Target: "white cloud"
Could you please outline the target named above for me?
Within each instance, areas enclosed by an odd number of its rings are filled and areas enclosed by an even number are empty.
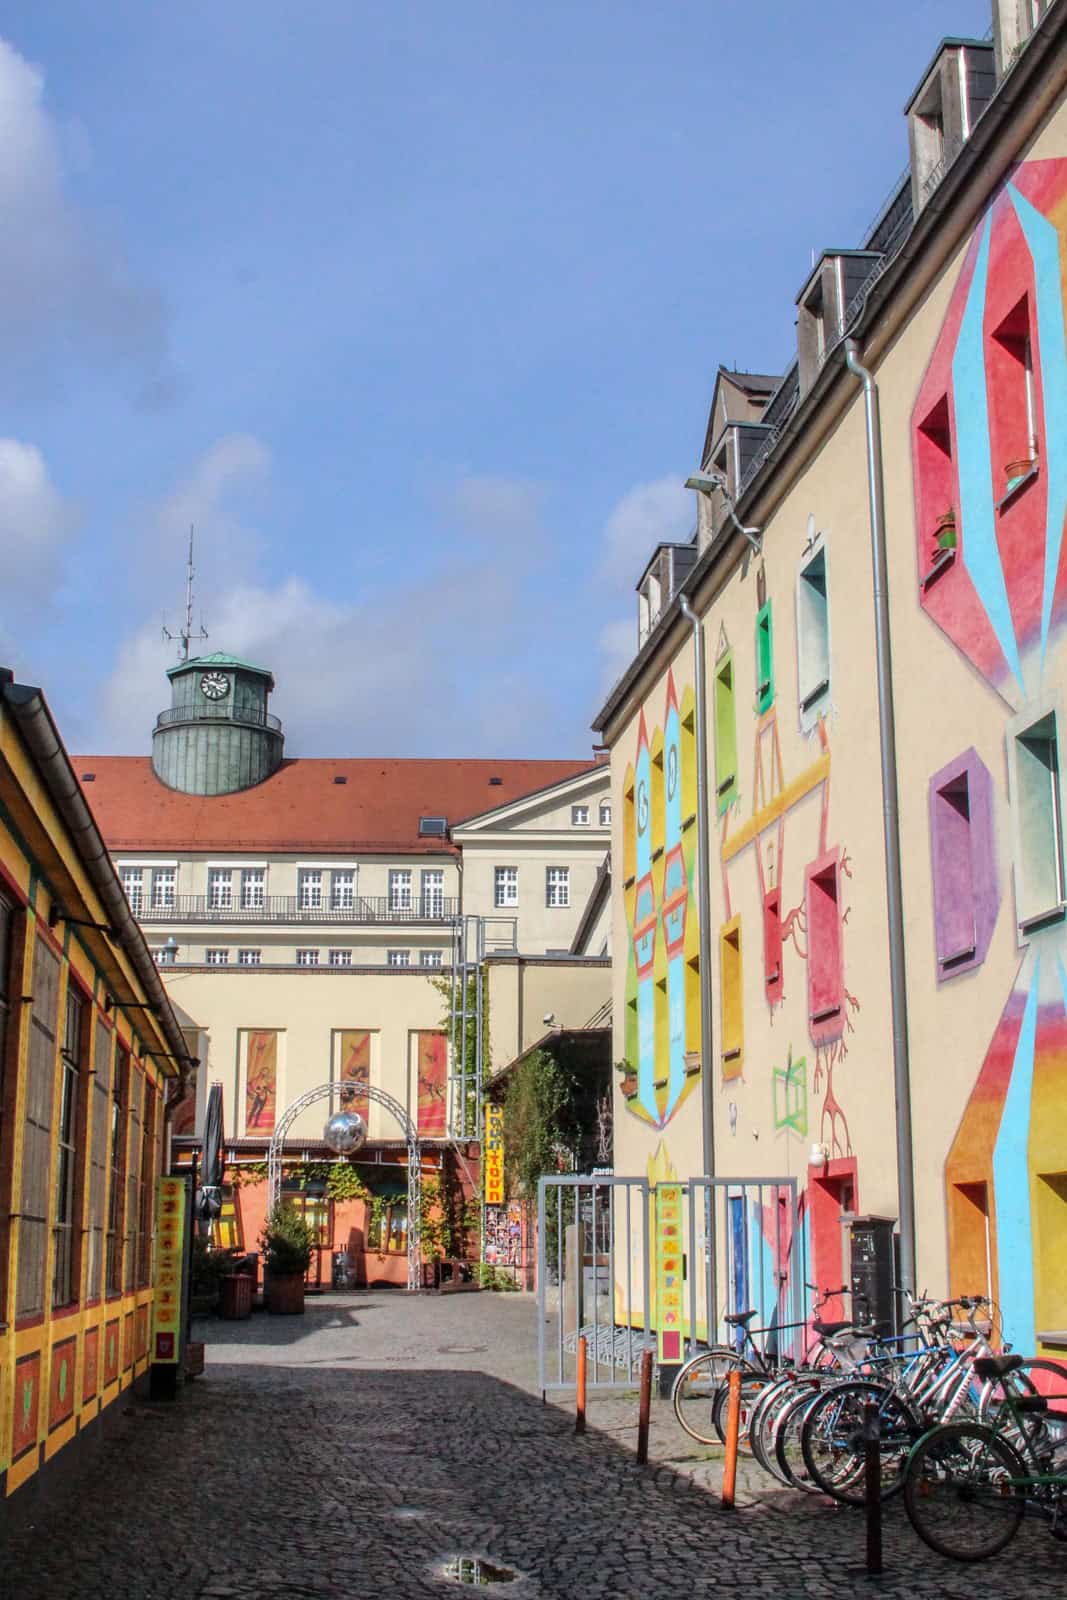
[[[378,584],[324,594],[295,573],[268,583],[256,569],[262,541],[233,504],[236,496],[266,481],[271,460],[260,440],[236,433],[217,442],[147,514],[138,588],[165,568],[173,586],[191,521],[197,526],[197,590],[211,636],[203,650],[223,649],[270,668],[279,686],[271,704],[284,723],[289,754],[469,754],[478,749],[559,751],[559,706],[541,682],[545,620],[526,602],[530,567],[549,547],[539,514],[541,487],[518,480],[467,476],[437,498],[439,511],[448,520],[450,559],[432,571],[415,567],[397,584],[394,567]],[[174,661],[174,646],[162,640],[157,622],[147,620],[120,646],[113,670],[102,691],[99,748],[146,753],[154,718],[169,700],[164,670]]]
[[[73,352],[96,359],[117,360],[135,365],[143,381],[157,382],[165,342],[163,312],[158,293],[136,280],[115,244],[97,237],[67,192],[65,164],[71,163],[73,147],[69,132],[54,121],[44,107],[43,76],[8,43],[0,39],[0,336],[4,340],[6,365],[32,355],[32,372],[38,376],[46,352],[67,357]]]
[[[637,627],[636,614],[630,619],[621,619],[610,621],[601,628],[598,638],[598,645],[602,666],[602,692],[606,695],[623,674],[637,653]]]
[[[5,437],[0,440],[0,547],[4,552],[3,582],[7,598],[40,603],[49,600],[62,581],[64,546],[75,525],[73,509],[51,481],[44,457],[36,446]]]
[[[683,542],[689,538],[695,525],[695,513],[692,496],[677,478],[665,477],[658,480],[635,485],[617,503],[609,515],[604,529],[602,567],[604,576],[610,581],[626,587],[635,585],[657,542]]]

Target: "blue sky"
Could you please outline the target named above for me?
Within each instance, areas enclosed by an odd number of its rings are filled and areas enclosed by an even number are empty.
[[[523,7],[500,0],[420,0],[188,1],[180,7],[114,0],[10,0],[0,48],[0,361],[0,658],[45,688],[73,750],[143,753],[167,693],[160,613],[179,619],[187,524],[197,524],[198,595],[213,647],[235,650],[274,668],[289,754],[582,755],[591,719],[636,638],[632,586],[654,539],[686,536],[694,518],[682,481],[697,463],[717,363],[778,372],[791,356],[795,296],[817,248],[855,244],[907,159],[903,105],[943,34],[985,33],[989,0],[903,0],[878,8],[825,0],[817,14],[791,0],[753,4],[588,0]]]

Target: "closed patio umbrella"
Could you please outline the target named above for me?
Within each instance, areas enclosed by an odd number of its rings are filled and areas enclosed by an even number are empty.
[[[201,1185],[197,1192],[196,1213],[202,1236],[209,1235],[211,1222],[221,1213],[222,1201],[221,1187],[224,1173],[223,1102],[222,1083],[211,1084],[206,1105],[200,1177]]]

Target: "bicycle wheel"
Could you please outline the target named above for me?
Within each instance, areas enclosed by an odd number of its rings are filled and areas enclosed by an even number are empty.
[[[880,1427],[881,1499],[886,1499],[901,1489],[904,1463],[921,1430],[916,1418],[898,1396],[883,1386],[863,1379],[834,1385],[821,1394],[806,1415],[801,1432],[801,1452],[810,1477],[823,1491],[846,1504],[862,1505],[864,1501],[864,1458],[863,1427],[865,1406],[872,1401],[878,1406]]]
[[[819,1492],[819,1486],[813,1481],[804,1461],[801,1442],[801,1431],[808,1412],[819,1397],[820,1391],[816,1390],[793,1396],[791,1403],[780,1412],[776,1422],[773,1451],[775,1463],[779,1473],[789,1486],[808,1492]]]
[[[797,1381],[794,1373],[787,1373],[764,1389],[754,1407],[749,1425],[749,1437],[754,1458],[769,1474],[783,1482],[788,1483],[775,1460],[773,1442],[778,1417],[795,1399],[797,1392]]]
[[[704,1444],[718,1444],[721,1438],[715,1429],[713,1414],[716,1397],[725,1384],[730,1371],[754,1372],[751,1364],[731,1348],[716,1346],[693,1357],[680,1368],[672,1387],[672,1404],[678,1422],[691,1437]]]
[[[986,1427],[970,1421],[937,1426],[919,1441],[908,1460],[903,1493],[908,1516],[920,1537],[938,1553],[960,1561],[974,1561],[994,1556],[1011,1541],[1023,1517],[1026,1501],[1011,1480],[1026,1477],[1026,1466],[1016,1450]]]
[[[756,1370],[742,1371],[741,1381],[738,1450],[744,1454],[753,1454],[750,1432],[753,1415],[767,1388],[777,1382],[776,1376]],[[729,1386],[727,1382],[719,1390],[712,1404],[712,1421],[718,1441],[725,1446],[727,1433],[729,1396]]]
[[[1037,1472],[1067,1464],[1067,1366],[1044,1358],[1029,1359],[1002,1378],[988,1382],[983,1388],[978,1408],[978,1420],[987,1425],[994,1424],[1007,1393],[1017,1398],[1047,1397],[1047,1408],[1044,1412],[1025,1414],[1021,1420],[1009,1415],[998,1424],[998,1436],[1005,1438]]]

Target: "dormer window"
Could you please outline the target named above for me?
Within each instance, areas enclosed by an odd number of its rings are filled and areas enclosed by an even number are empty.
[[[993,0],[993,32],[998,79],[1012,68],[1024,48],[1030,36],[1040,24],[1051,7],[1053,0]]]
[[[917,216],[953,162],[995,91],[994,46],[982,40],[945,40],[905,110],[908,118],[911,159],[913,213]]]
[[[806,392],[814,382],[826,359],[842,338],[853,318],[868,280],[882,259],[881,252],[865,250],[839,250],[823,253],[797,297],[798,362],[801,394]]]

